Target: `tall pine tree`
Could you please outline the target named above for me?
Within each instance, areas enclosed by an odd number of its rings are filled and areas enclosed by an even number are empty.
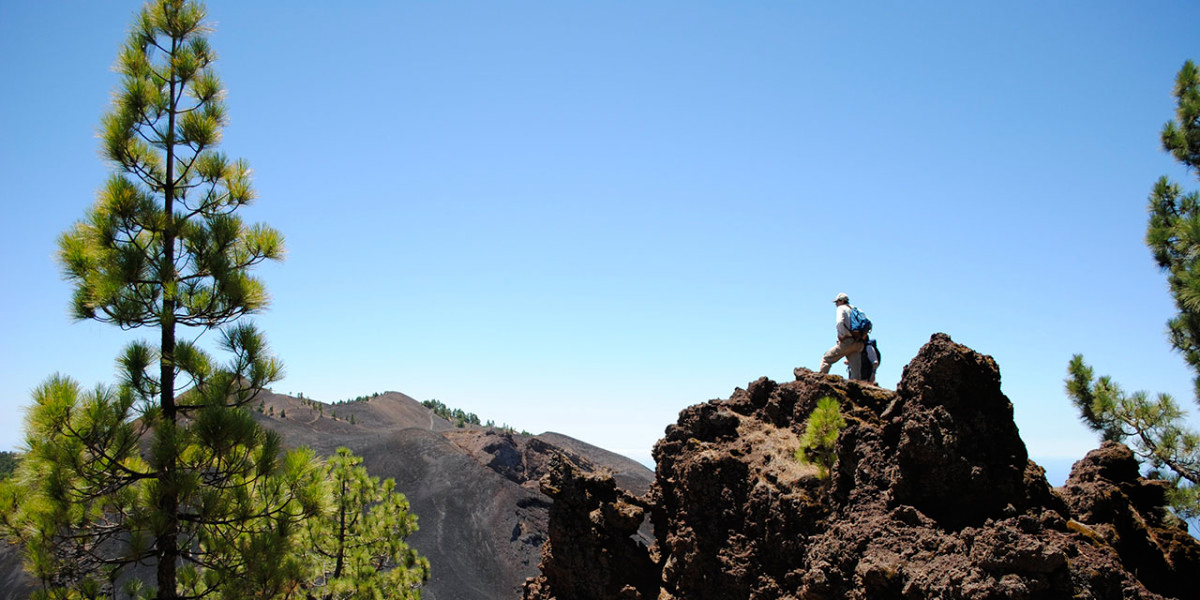
[[[1185,413],[1169,395],[1161,394],[1153,398],[1143,392],[1128,394],[1107,376],[1097,378],[1079,354],[1070,363],[1067,390],[1080,412],[1082,420],[1108,440],[1130,442],[1136,453],[1162,476],[1175,484],[1171,500],[1172,506],[1181,517],[1192,519],[1200,517],[1200,435],[1188,427]],[[1179,313],[1168,322],[1171,343],[1195,373],[1195,399],[1200,406],[1200,192],[1187,192],[1164,175],[1154,186],[1149,199],[1149,220],[1145,241],[1166,276]],[[1193,175],[1200,175],[1200,73],[1190,59],[1178,73],[1174,90],[1177,106],[1175,118],[1164,126],[1161,136],[1163,146]]]
[[[207,41],[204,6],[190,0],[151,0],[137,17],[117,63],[123,81],[101,126],[103,153],[115,168],[86,217],[61,237],[59,259],[74,290],[73,315],[131,329],[157,330],[157,342],[134,341],[118,359],[119,385],[86,390],[66,376],[54,376],[36,390],[26,424],[26,454],[15,476],[0,486],[0,529],[25,545],[27,567],[41,582],[44,597],[283,598],[303,588],[314,567],[302,534],[310,523],[333,517],[330,471],[307,448],[283,454],[279,437],[255,424],[249,407],[258,392],[281,376],[281,364],[271,355],[261,334],[241,318],[264,308],[268,294],[249,269],[283,254],[282,235],[267,226],[245,224],[236,213],[254,199],[248,164],[216,151],[226,119],[222,85],[211,66],[216,58]],[[230,359],[223,365],[197,344],[213,337]],[[392,503],[390,488],[376,496]]]

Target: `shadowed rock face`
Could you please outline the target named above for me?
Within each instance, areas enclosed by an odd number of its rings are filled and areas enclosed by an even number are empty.
[[[862,599],[1113,599],[1194,598],[1200,581],[1200,544],[1165,513],[1162,484],[1141,479],[1131,453],[1121,445],[1107,445],[1078,463],[1065,487],[1052,490],[1041,468],[1028,460],[993,360],[937,334],[907,367],[895,392],[797,368],[796,381],[780,384],[762,378],[729,398],[686,408],[655,448],[656,479],[651,492],[636,499],[598,476],[552,468],[542,487],[562,497],[551,514],[541,576],[526,583],[526,600],[593,598],[691,599],[788,598],[807,600]],[[822,397],[837,398],[848,423],[837,442],[837,460],[827,481],[792,458],[808,416]],[[629,525],[599,518],[632,506],[649,509],[656,529],[653,547],[620,545]],[[607,557],[601,569],[560,569],[563,564],[581,564],[586,557]]]
[[[890,485],[894,503],[913,506],[942,525],[951,528],[982,525],[986,519],[1001,516],[1008,505],[1024,506],[1025,475],[1028,459],[1026,449],[1014,422],[1012,405],[1001,392],[999,369],[992,359],[955,344],[947,336],[936,336],[906,368],[897,391],[899,401],[884,429],[885,438],[895,439],[896,478]]]
[[[550,463],[548,472],[542,481],[542,489],[555,501],[550,510],[550,519],[556,526],[549,532],[550,542],[544,547],[541,568],[546,577],[527,581],[526,595],[540,596],[539,586],[546,580],[560,582],[555,591],[562,597],[583,600],[623,597],[648,597],[656,592],[658,585],[653,562],[638,538],[646,514],[643,500],[618,489],[612,475],[583,473],[564,455],[558,454]]]
[[[1200,548],[1184,529],[1171,526],[1169,514],[1163,509],[1169,484],[1163,481],[1140,478],[1138,471],[1138,463],[1132,451],[1121,443],[1105,442],[1100,448],[1091,452],[1074,466],[1067,482],[1058,491],[1067,503],[1074,520],[1069,525],[1085,535],[1095,537],[1095,543],[1112,548],[1126,567],[1137,574],[1148,588],[1165,596],[1181,598],[1200,598]]]

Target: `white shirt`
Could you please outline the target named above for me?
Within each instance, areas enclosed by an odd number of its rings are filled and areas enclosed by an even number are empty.
[[[850,326],[850,319],[851,305],[847,304],[842,304],[837,306],[835,320],[837,334],[837,338],[840,340],[851,335]]]

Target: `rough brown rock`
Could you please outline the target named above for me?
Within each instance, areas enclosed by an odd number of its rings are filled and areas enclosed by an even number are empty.
[[[1160,480],[1145,479],[1139,476],[1137,459],[1128,447],[1114,442],[1107,442],[1075,464],[1067,481],[1060,492],[1070,508],[1073,519],[1068,525],[1086,536],[1097,536],[1096,544],[1113,548],[1123,564],[1138,574],[1148,589],[1166,596],[1179,598],[1200,597],[1200,548],[1180,523],[1164,509],[1169,484]]]
[[[658,584],[653,561],[645,546],[635,539],[645,517],[646,501],[619,490],[611,473],[584,473],[564,454],[556,454],[550,461],[548,474],[541,479],[541,489],[554,500],[549,510],[553,526],[548,530],[549,542],[543,547],[542,577],[529,579],[524,593],[528,597],[541,597],[546,580],[558,581],[556,592],[563,596],[583,600],[598,600],[602,598],[621,598],[631,600],[652,600],[657,597]]]
[[[688,407],[655,447],[656,481],[647,499],[655,528],[655,543],[642,560],[623,563],[623,573],[610,562],[601,573],[548,567],[561,552],[609,547],[618,533],[580,526],[601,504],[556,500],[541,576],[526,585],[526,600],[629,597],[696,600],[767,599],[1119,599],[1193,598],[1199,586],[1198,542],[1165,513],[1162,484],[1139,478],[1136,461],[1124,446],[1106,446],[1079,463],[1064,489],[1051,489],[1041,468],[1030,461],[1012,418],[1012,405],[1001,391],[999,369],[992,360],[937,333],[906,368],[896,392],[797,368],[795,382],[780,384],[761,378],[729,398]],[[848,423],[837,443],[837,460],[827,481],[792,458],[808,416],[823,396],[839,400]],[[564,470],[555,484],[560,489],[600,484]],[[657,590],[646,590],[646,581],[657,581]]]

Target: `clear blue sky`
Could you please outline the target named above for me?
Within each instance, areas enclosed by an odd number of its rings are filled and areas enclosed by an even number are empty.
[[[1195,413],[1189,371],[1167,344],[1163,326],[1174,310],[1164,282],[1143,242],[1147,194],[1164,173],[1194,190],[1198,183],[1159,148],[1158,131],[1173,114],[1171,86],[1185,59],[1200,59],[1200,4],[1193,2],[878,2],[847,9],[828,2],[289,2],[208,2],[231,117],[222,150],[251,162],[260,199],[244,216],[280,229],[288,238],[288,261],[260,269],[275,301],[257,320],[288,369],[277,389],[329,402],[388,389],[442,402],[524,430],[560,432],[648,462],[651,447],[684,406],[728,395],[761,375],[788,381],[795,366],[814,368],[833,341],[833,296],[844,291],[873,318],[884,359],[880,382],[891,388],[918,348],[939,331],[996,359],[1030,454],[1058,477],[1098,441],[1079,425],[1061,382],[1076,351],[1128,389],[1172,393]],[[89,384],[113,381],[114,359],[124,343],[152,335],[68,319],[69,290],[53,258],[57,236],[83,215],[107,174],[94,133],[119,78],[111,70],[138,1],[0,2],[0,181],[4,181],[0,313],[0,448],[18,448],[28,392],[55,371]]]

